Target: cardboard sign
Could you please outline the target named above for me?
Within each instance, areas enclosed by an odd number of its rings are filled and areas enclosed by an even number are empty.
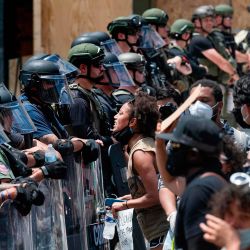
[[[119,211],[118,214],[118,219],[117,228],[119,240],[120,248],[122,250],[133,250],[133,244],[132,227],[133,209],[125,209],[127,210]]]
[[[161,132],[162,132],[170,126],[175,120],[179,118],[182,113],[189,108],[191,104],[195,101],[200,94],[201,88],[202,88],[201,85],[198,85],[194,91],[185,101],[176,111],[164,120],[161,124]]]

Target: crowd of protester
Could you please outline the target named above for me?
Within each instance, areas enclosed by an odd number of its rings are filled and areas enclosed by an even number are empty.
[[[34,206],[42,206],[47,198],[39,186],[44,179],[58,181],[63,180],[64,204],[67,237],[76,232],[81,233],[81,222],[74,224],[72,211],[77,210],[76,220],[94,220],[81,213],[85,195],[93,191],[84,171],[91,164],[98,161],[101,174],[101,200],[115,195],[123,202],[115,202],[109,207],[115,218],[120,211],[133,208],[133,244],[135,250],[146,249],[146,240],[149,248],[157,250],[185,249],[250,249],[250,179],[249,175],[250,147],[250,75],[249,32],[237,45],[232,28],[233,8],[229,5],[221,4],[216,6],[204,5],[194,10],[190,20],[182,19],[175,20],[172,24],[168,23],[169,16],[165,11],[157,8],[148,9],[142,14],[117,17],[107,25],[107,32],[86,32],[75,38],[68,52],[68,58],[64,59],[56,54],[37,54],[28,59],[21,68],[19,78],[22,88],[20,96],[16,97],[10,93],[4,84],[0,84],[0,192],[0,204],[12,199],[12,204],[22,216],[27,216]],[[186,105],[183,112],[166,127],[162,121],[171,118],[181,105],[199,91],[192,105]],[[121,182],[115,180],[122,173],[114,168],[125,161],[127,193],[121,192]],[[51,143],[57,152],[55,161],[46,161],[46,153]],[[120,144],[119,155],[110,154],[110,147]],[[110,240],[110,249],[117,247],[119,240]],[[6,215],[0,211],[0,223]],[[73,249],[84,249],[80,243]],[[79,168],[71,177],[73,168]],[[68,205],[71,199],[74,205]],[[72,247],[68,242],[68,249]]]

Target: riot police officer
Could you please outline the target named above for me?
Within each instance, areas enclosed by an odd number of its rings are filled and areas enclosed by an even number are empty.
[[[188,44],[192,36],[193,30],[194,32],[194,27],[192,23],[188,20],[184,19],[178,19],[171,25],[170,29],[170,33],[171,41],[169,47],[169,53],[174,56],[181,56],[185,58],[189,61],[192,68],[192,72],[191,74],[187,76],[183,75],[179,75],[179,76],[174,83],[175,83],[175,87],[182,93],[188,90],[190,85],[195,81],[202,78],[206,75],[207,71],[206,67],[198,63],[198,62],[187,50]]]
[[[69,94],[66,90],[68,89],[66,77],[70,77],[69,71],[67,71],[61,67],[55,62],[38,59],[39,60],[30,60],[23,65],[19,78],[24,87],[23,92],[20,98],[26,110],[37,129],[33,134],[35,139],[37,139],[46,144],[54,144],[55,147],[59,152],[68,153],[75,151],[86,150],[95,147],[97,147],[94,141],[89,141],[78,138],[67,139],[68,137],[68,133],[60,122],[56,113],[52,107],[52,103],[69,103],[71,98]],[[95,160],[98,155],[96,148],[88,156],[90,161]]]
[[[137,48],[139,39],[140,31],[142,24],[142,20],[141,16],[137,15],[129,15],[131,16],[122,17],[118,17],[108,24],[107,28],[112,37],[116,40],[118,44],[122,51],[123,52],[137,52]]]
[[[152,8],[143,12],[142,16],[148,24],[150,24],[159,34],[166,43],[168,45],[170,41],[168,36],[169,30],[167,26],[167,24],[169,17],[167,13],[163,10],[158,8]]]
[[[230,56],[223,45],[219,39],[211,35],[213,30],[214,24],[214,20],[215,12],[213,7],[209,5],[205,5],[197,8],[193,13],[192,17],[192,21],[194,24],[196,33],[191,40],[189,47],[189,50],[192,55],[197,57],[198,61],[202,64],[208,67],[208,72],[206,76],[207,77],[213,80],[217,80],[219,83],[230,84],[234,84],[234,81],[238,79],[238,75],[236,70],[229,61]]]
[[[109,145],[113,143],[112,139],[110,137],[110,125],[102,105],[93,90],[94,85],[103,78],[103,70],[102,61],[105,55],[103,49],[93,44],[87,43],[83,43],[75,46],[70,49],[68,55],[69,61],[74,65],[79,68],[80,72],[74,83],[70,85],[71,92],[74,98],[74,104],[70,106],[70,117],[72,128],[72,132],[82,138],[86,137],[94,139],[101,139],[105,145]]]
[[[234,38],[234,34],[232,32],[232,22],[234,10],[233,10],[232,6],[225,4],[220,4],[215,6],[215,14],[216,14],[215,18],[216,24],[216,28],[220,30],[220,31],[223,35],[225,41],[225,45],[228,50],[233,58],[237,60],[238,66],[238,70],[241,75],[242,73],[242,69],[243,63],[249,65],[250,61],[248,54],[244,53],[241,52],[238,47],[236,43]]]

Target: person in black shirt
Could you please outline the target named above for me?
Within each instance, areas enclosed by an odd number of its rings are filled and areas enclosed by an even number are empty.
[[[209,211],[208,202],[213,194],[220,190],[226,183],[220,170],[219,155],[221,151],[222,139],[222,131],[210,120],[202,118],[197,118],[186,114],[178,123],[173,133],[169,134],[158,134],[156,148],[157,165],[161,175],[166,184],[182,176],[186,178],[186,187],[183,194],[182,193],[177,215],[175,233],[175,247],[178,249],[190,250],[207,249],[211,250],[219,248],[208,243],[203,239],[203,235],[201,230],[198,225],[205,220],[205,213]],[[169,140],[171,141],[168,155],[166,155],[165,142],[159,139]]]

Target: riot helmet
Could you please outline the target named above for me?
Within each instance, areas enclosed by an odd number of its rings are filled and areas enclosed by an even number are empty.
[[[206,17],[212,16],[213,18],[215,15],[215,11],[213,6],[211,5],[205,5],[201,6],[198,6],[200,7],[196,8],[192,15],[192,21],[194,21],[196,19],[202,19]]]
[[[25,93],[30,96],[38,98],[40,101],[48,104],[55,103],[69,104],[70,99],[67,97],[62,99],[62,94],[65,94],[65,89],[67,82],[66,74],[61,74],[62,70],[56,62],[44,60],[32,60],[25,63],[21,69],[19,78],[21,82],[24,86]]]
[[[221,4],[216,6],[215,7],[215,14],[218,15],[225,17],[232,17],[234,12],[232,6],[225,4]]]
[[[167,13],[164,10],[156,8],[152,8],[147,10],[142,15],[145,20],[146,23],[150,25],[153,25],[155,30],[156,30],[163,40],[167,43],[169,43],[168,34],[169,29],[168,31],[167,23],[169,18]]]
[[[232,17],[234,12],[232,6],[225,4],[219,4],[221,5],[217,5],[215,8],[216,19],[217,25],[221,25],[226,29],[231,29],[231,25],[232,25],[230,20]]]
[[[126,52],[128,53],[123,53],[118,57],[120,61],[124,63],[126,65],[127,69],[132,71],[133,72],[133,76],[132,77],[135,83],[139,85],[143,84],[142,83],[137,81],[136,78],[136,71],[138,71],[143,74],[145,75],[145,69],[146,61],[143,55],[131,52]]]
[[[148,24],[152,24],[158,26],[166,26],[169,18],[167,13],[163,10],[158,8],[153,8],[146,10],[142,15],[142,16]]]
[[[214,27],[214,23],[215,11],[213,6],[211,5],[205,5],[198,7],[193,13],[192,17],[192,21],[197,29],[206,33],[210,33]],[[199,24],[195,21],[198,20],[200,24]],[[202,22],[204,22],[203,19],[205,20],[205,23]],[[208,18],[209,16],[210,18]],[[209,19],[211,18],[211,20]]]
[[[192,34],[194,30],[194,26],[192,22],[188,20],[184,19],[177,19],[171,26],[170,31],[170,35],[173,39],[180,40],[184,40],[181,38],[184,33],[188,33]]]
[[[101,75],[95,78],[91,77],[91,65],[97,68],[98,68],[103,65],[102,64],[102,60],[103,60],[105,55],[103,49],[100,47],[90,43],[83,43],[85,44],[80,44],[73,47],[69,50],[68,57],[69,62],[73,64],[75,66],[79,68],[81,64],[85,64],[87,67],[87,74],[85,75],[80,74],[78,77],[80,77],[92,80],[100,80],[98,79],[103,77]]]
[[[125,41],[130,45],[135,45],[137,44],[132,44],[128,42],[128,35],[135,35],[139,33],[142,25],[142,17],[139,15],[129,15],[131,16],[123,17],[125,16],[119,17],[117,18],[108,24],[107,28],[109,32],[112,36],[112,38],[116,39],[118,41]],[[125,34],[125,39],[122,39],[118,38],[118,33],[122,33]]]
[[[19,133],[24,134],[28,134],[36,131],[36,128],[34,124],[20,101],[16,99],[16,97],[8,90],[4,84],[5,83],[0,83],[0,122],[6,132],[10,133],[11,132]]]
[[[135,86],[135,85],[124,63],[120,62],[118,58],[115,54],[110,53],[106,53],[106,54],[103,61],[104,71],[104,78],[97,84],[105,85],[109,85],[115,88],[123,87],[128,86]]]

